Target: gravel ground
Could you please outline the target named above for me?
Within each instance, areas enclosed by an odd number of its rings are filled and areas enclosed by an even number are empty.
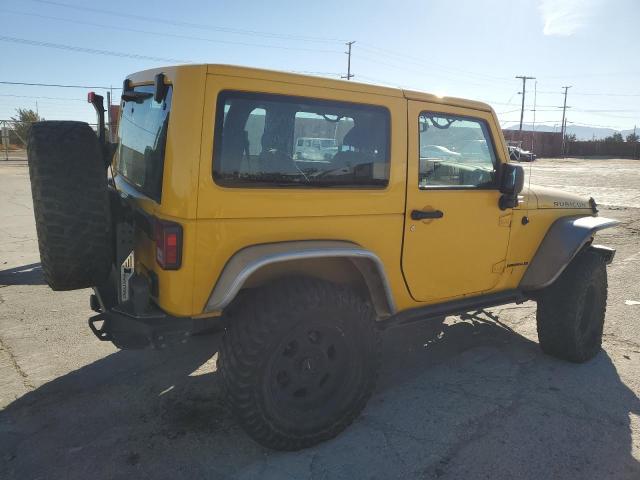
[[[640,162],[625,160],[547,160],[524,165],[533,183],[560,187],[572,192],[593,195],[601,206],[601,214],[622,220],[622,226],[602,233],[599,242],[616,247],[618,252],[609,272],[610,291],[603,353],[584,365],[572,365],[542,355],[537,345],[533,302],[496,308],[466,320],[454,318],[389,330],[385,335],[383,369],[377,391],[362,416],[337,439],[298,453],[275,453],[259,447],[242,432],[224,407],[215,362],[219,340],[215,337],[199,337],[186,347],[168,352],[122,351],[95,339],[87,327],[88,291],[54,293],[42,282],[26,167],[23,162],[0,163],[0,257],[0,479],[222,478],[301,479],[341,478],[566,479],[640,478],[640,378],[640,332],[638,326],[640,291],[638,280],[640,256]]]

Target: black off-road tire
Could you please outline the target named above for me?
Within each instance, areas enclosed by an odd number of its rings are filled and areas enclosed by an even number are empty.
[[[248,295],[231,310],[218,362],[218,369],[222,374],[230,406],[243,429],[257,442],[271,449],[292,451],[305,448],[334,437],[352,423],[364,408],[374,389],[380,365],[381,345],[372,307],[351,290],[323,281],[304,278],[279,282]]]
[[[603,258],[597,253],[588,249],[576,257],[556,281],[542,292],[538,298],[537,317],[538,338],[542,350],[547,354],[570,362],[581,363],[593,358],[601,349],[607,298],[607,280],[606,265]]]
[[[53,290],[71,290],[100,285],[109,275],[113,258],[113,247],[110,209],[106,170],[97,136],[87,123],[73,121],[47,121],[34,124],[30,130],[27,150],[35,219],[43,273],[46,281]]]

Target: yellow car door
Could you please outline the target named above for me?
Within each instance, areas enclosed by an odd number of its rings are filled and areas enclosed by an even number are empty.
[[[501,163],[505,161],[500,135],[491,112],[409,100],[408,105],[408,165],[407,196],[402,264],[403,272],[413,298],[419,301],[432,302],[490,291],[496,286],[504,270],[510,229],[511,210],[502,211],[499,207],[499,172]]]

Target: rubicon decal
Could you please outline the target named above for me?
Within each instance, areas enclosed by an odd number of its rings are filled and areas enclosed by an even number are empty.
[[[556,208],[589,208],[589,206],[586,202],[569,200],[564,200],[560,201],[554,201],[552,205]]]
[[[507,268],[509,267],[526,266],[530,263],[527,261],[523,261],[525,262],[519,262],[508,264],[507,263]]]

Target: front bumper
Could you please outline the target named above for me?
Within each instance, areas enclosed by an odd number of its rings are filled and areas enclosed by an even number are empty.
[[[591,245],[589,248],[599,254],[603,259],[607,265],[611,264],[615,256],[616,250],[613,248],[601,245]]]

